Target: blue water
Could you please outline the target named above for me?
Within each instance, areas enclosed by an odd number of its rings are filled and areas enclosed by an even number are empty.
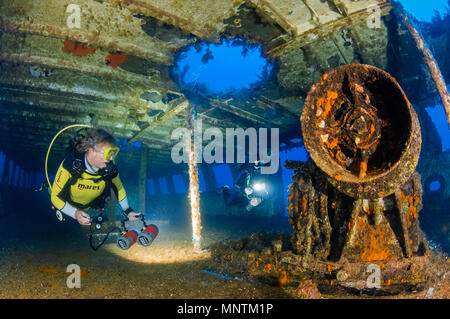
[[[441,185],[439,181],[432,181],[434,182],[430,183],[429,188],[431,191],[438,191],[440,189]]]
[[[257,45],[251,44],[245,40],[239,40],[239,42],[223,40],[220,44],[202,43],[191,46],[177,58],[173,73],[178,80],[178,83],[181,87],[186,86],[200,88],[200,92],[195,92],[205,95],[216,94],[228,94],[236,90],[247,89],[265,78],[264,71],[270,73],[272,68],[272,64],[262,56],[262,47]],[[242,41],[245,45],[240,44]]]
[[[449,125],[447,121],[446,114],[444,108],[442,104],[439,104],[432,107],[427,107],[426,110],[428,114],[431,118],[441,139],[442,143],[442,152],[450,150],[450,130]]]
[[[186,193],[186,186],[184,182],[183,178],[180,174],[176,174],[172,176],[173,181],[175,190],[175,192],[179,194]]]
[[[434,15],[436,11],[442,16],[448,11],[448,0],[433,0],[429,1],[419,0],[400,0],[400,2],[406,10],[419,20],[427,22],[431,22]]]
[[[220,187],[227,185],[231,187],[232,187],[233,183],[233,177],[231,171],[231,170],[228,164],[221,164],[213,166],[213,170],[216,180],[217,186]]]

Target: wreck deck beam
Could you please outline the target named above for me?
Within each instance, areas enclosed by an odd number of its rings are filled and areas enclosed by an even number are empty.
[[[401,16],[403,22],[406,26],[409,32],[413,38],[419,51],[421,52],[428,67],[431,75],[434,81],[441,98],[445,111],[447,117],[447,121],[450,128],[450,96],[448,92],[446,84],[439,67],[430,50],[424,40],[421,36],[417,30],[409,21],[409,19],[406,13],[402,13]]]
[[[267,55],[273,59],[292,50],[312,43],[318,40],[318,38],[323,38],[335,33],[341,29],[349,28],[349,26],[356,25],[364,22],[371,15],[365,10],[360,10],[352,13],[340,19],[331,21],[327,23],[318,25],[318,26],[299,35],[293,39],[277,47],[269,48]],[[388,15],[393,6],[388,2],[380,2],[379,6],[381,11],[380,12],[381,16]]]
[[[144,134],[147,134],[159,126],[163,125],[164,123],[170,119],[175,115],[185,110],[186,110],[187,107],[189,103],[186,99],[184,101],[177,105],[171,109],[165,112],[160,112],[161,115],[157,114],[157,119],[152,122],[149,126],[141,130],[135,134],[133,136],[128,142],[127,145],[131,144]]]
[[[149,38],[141,28],[141,24],[140,19],[133,17],[132,12],[127,9],[121,10],[120,14],[111,14],[107,20],[103,20],[105,15],[110,11],[114,10],[114,7],[110,5],[106,6],[94,1],[86,2],[80,5],[83,9],[81,18],[80,19],[84,28],[69,28],[66,24],[66,20],[69,15],[64,13],[69,2],[65,1],[46,1],[44,5],[39,6],[35,3],[27,12],[43,10],[50,8],[59,12],[63,15],[63,19],[56,19],[53,14],[41,15],[33,20],[27,21],[26,17],[27,11],[23,12],[24,16],[16,15],[16,20],[10,20],[11,17],[3,15],[1,20],[0,29],[6,32],[15,32],[41,35],[57,37],[63,39],[72,39],[82,43],[88,43],[95,47],[101,47],[112,52],[119,51],[129,54],[144,57],[165,65],[169,65],[173,64],[171,51],[177,48],[172,45],[158,40],[154,38]],[[27,1],[22,1],[22,3],[10,3],[11,8],[1,11],[6,12],[16,9],[16,12],[22,12],[19,6],[27,6]],[[115,37],[111,37],[110,30],[107,29],[112,26],[115,28]],[[126,35],[131,32],[135,34],[134,42]],[[92,24],[87,29],[88,23]]]
[[[264,125],[266,125],[266,127],[271,127],[272,123],[268,120],[262,117],[243,109],[236,106],[231,105],[218,100],[211,100],[210,104],[218,109],[245,119],[249,121]]]
[[[0,61],[16,64],[20,63],[34,65],[40,65],[57,69],[64,69],[96,75],[96,76],[109,77],[135,85],[141,85],[145,84],[147,89],[153,89],[173,93],[168,89],[159,87],[158,83],[162,81],[155,81],[150,77],[138,74],[128,72],[119,68],[113,69],[111,67],[105,66],[100,67],[98,66],[86,63],[69,61],[66,59],[59,59],[51,57],[45,57],[41,56],[29,55],[22,53],[15,54],[13,53],[0,53]]]

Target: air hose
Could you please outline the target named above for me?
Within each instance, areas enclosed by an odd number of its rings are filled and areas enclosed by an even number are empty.
[[[92,127],[92,125],[82,124],[73,124],[62,129],[55,135],[50,144],[46,155],[45,164],[45,172],[48,185],[50,189],[50,193],[52,191],[52,187],[48,176],[47,163],[48,165],[48,159],[50,152],[52,146],[58,136],[66,130],[75,127]]]

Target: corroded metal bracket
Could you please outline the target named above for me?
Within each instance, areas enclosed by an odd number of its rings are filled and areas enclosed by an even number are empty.
[[[301,118],[305,145],[313,160],[328,176],[329,182],[342,192],[352,197],[374,199],[390,195],[408,180],[417,165],[420,153],[421,141],[420,126],[415,112],[398,83],[387,73],[372,66],[356,64],[351,64],[336,68],[325,74],[321,78],[311,89],[306,99]]]
[[[346,260],[352,262],[369,262],[395,260],[425,255],[428,251],[427,241],[419,226],[418,213],[422,207],[422,188],[419,174],[415,172],[420,152],[421,142],[420,126],[416,114],[399,85],[389,74],[377,68],[367,65],[351,64],[334,69],[324,75],[309,91],[301,118],[305,146],[313,159],[305,163],[289,161],[284,166],[294,170],[293,182],[290,186],[288,208],[290,222],[294,230],[293,243],[294,251],[301,256],[304,263],[316,260],[335,262]]]

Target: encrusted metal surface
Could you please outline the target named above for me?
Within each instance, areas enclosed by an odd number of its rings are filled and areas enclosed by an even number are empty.
[[[305,146],[316,164],[328,175],[330,183],[342,192],[356,198],[381,198],[391,194],[408,180],[414,171],[419,159],[421,143],[420,126],[415,112],[399,85],[389,74],[373,66],[353,64],[337,68],[325,74],[311,89],[306,99],[301,119]]]

